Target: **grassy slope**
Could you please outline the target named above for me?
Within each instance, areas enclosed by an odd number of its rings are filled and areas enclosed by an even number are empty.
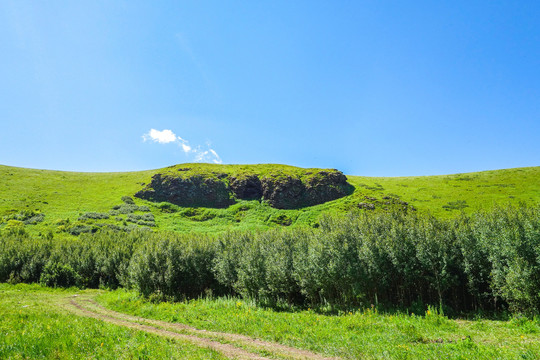
[[[500,205],[526,203],[538,203],[540,199],[540,167],[528,167],[449,175],[414,177],[365,177],[349,176],[349,182],[357,188],[357,192],[376,194],[381,193],[398,195],[404,200],[409,202],[421,211],[428,211],[434,215],[441,216],[450,216],[459,212],[442,208],[450,202],[464,201],[467,206],[463,210],[467,213],[492,207],[496,204]]]
[[[136,199],[137,205],[149,205],[156,218],[158,229],[178,231],[223,231],[232,227],[240,229],[263,229],[274,226],[279,215],[284,215],[294,223],[313,225],[322,212],[344,212],[356,207],[359,202],[375,202],[377,208],[384,209],[384,196],[396,196],[412,205],[420,211],[440,216],[452,216],[461,212],[457,208],[463,207],[463,211],[469,212],[490,207],[495,204],[504,205],[522,202],[537,203],[540,199],[540,167],[530,167],[441,176],[409,177],[370,177],[348,176],[349,182],[355,186],[355,192],[350,196],[323,204],[297,210],[278,210],[257,201],[242,201],[226,209],[199,209],[194,213],[188,214],[181,209],[174,213],[164,213],[152,203]],[[152,175],[159,172],[168,172],[171,168],[136,172],[114,173],[82,173],[39,170],[0,166],[0,217],[22,209],[38,210],[45,214],[45,220],[37,225],[26,225],[27,230],[34,232],[57,231],[59,219],[69,219],[72,223],[84,212],[108,212],[114,205],[121,204],[121,196],[132,195],[150,181]],[[238,165],[183,164],[178,166],[193,168],[192,172],[211,176],[214,171],[240,174],[252,171],[262,175],[279,171],[295,174],[299,168],[280,165],[258,165],[254,166]],[[365,196],[377,199],[366,201]],[[449,206],[454,209],[447,210],[442,206]]]

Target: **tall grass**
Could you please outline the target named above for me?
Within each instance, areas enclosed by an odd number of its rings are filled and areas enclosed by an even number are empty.
[[[426,215],[400,212],[378,213],[351,213],[345,217],[325,217],[317,229],[272,230],[264,232],[231,232],[215,236],[198,234],[180,235],[172,233],[133,232],[128,234],[109,231],[87,234],[72,240],[49,240],[35,239],[19,230],[2,233],[0,240],[0,282],[40,282],[53,286],[110,287],[128,287],[137,289],[142,295],[158,300],[176,300],[211,294],[219,295],[226,294],[238,295],[271,305],[286,303],[301,306],[361,307],[386,306],[424,310],[429,304],[445,311],[487,311],[507,309],[513,312],[540,313],[540,206],[522,208],[511,207],[445,220]]]

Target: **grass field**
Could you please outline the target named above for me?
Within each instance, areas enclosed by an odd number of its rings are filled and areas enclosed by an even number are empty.
[[[135,199],[137,205],[147,206],[151,216],[156,220],[154,229],[183,232],[199,231],[208,232],[219,232],[232,229],[265,229],[285,224],[314,226],[324,212],[344,213],[357,208],[360,203],[372,203],[376,209],[383,211],[394,204],[395,200],[406,203],[422,212],[427,212],[440,217],[452,217],[463,211],[467,213],[500,205],[524,203],[538,203],[540,199],[540,167],[531,167],[442,176],[380,178],[372,177],[348,176],[349,182],[356,188],[352,194],[343,198],[318,205],[294,210],[280,210],[258,201],[240,201],[224,209],[206,208],[180,208],[175,206],[164,208],[153,202]],[[122,196],[131,196],[149,182],[153,174],[170,171],[166,169],[119,173],[82,173],[39,170],[0,166],[0,176],[2,183],[0,190],[0,228],[7,226],[7,219],[26,209],[36,214],[44,214],[43,221],[24,227],[34,235],[51,233],[55,236],[70,236],[66,229],[75,225],[93,225],[100,224],[129,225],[129,216],[122,214],[105,219],[77,220],[80,216],[90,212],[107,214],[116,206],[122,205]],[[279,165],[266,165],[250,166],[234,165],[184,164],[192,168],[191,172],[207,176],[217,171],[242,173],[249,170],[262,174],[279,171],[294,174],[298,168]],[[135,216],[145,215],[139,212]]]
[[[162,337],[110,324],[97,320],[72,314],[65,309],[66,298],[78,290],[59,290],[30,285],[12,286],[0,283],[0,359],[176,359],[226,359],[216,351],[196,346],[186,341],[171,341]]]
[[[191,300],[186,302],[153,304],[140,298],[133,292],[124,290],[111,291],[67,289],[63,290],[45,288],[35,285],[14,285],[0,284],[0,358],[18,359],[31,358],[85,359],[94,358],[150,359],[159,358],[202,359],[241,358],[249,353],[254,358],[268,359],[313,358],[337,357],[345,359],[432,359],[437,358],[460,359],[540,359],[540,325],[539,320],[516,317],[503,320],[480,320],[448,319],[433,308],[421,314],[379,313],[374,309],[329,315],[311,310],[297,311],[277,311],[256,306],[252,302],[232,298]],[[70,305],[70,299],[77,299],[82,311]],[[255,342],[246,336],[264,340]],[[173,338],[174,334],[187,339]],[[157,334],[147,333],[150,328]],[[202,333],[196,329],[209,330]]]
[[[375,307],[345,310],[341,307],[310,309],[288,305],[266,308],[246,298],[202,298],[174,303],[153,303],[131,290],[61,290],[32,285],[0,285],[0,358],[14,359],[45,358],[72,359],[86,358],[113,359],[210,359],[233,358],[280,359],[321,359],[332,358],[355,359],[430,359],[439,358],[462,359],[540,359],[540,320],[498,312],[498,321],[480,316],[475,319],[449,319],[434,308],[420,306],[417,315],[411,311],[379,313]],[[347,176],[355,192],[340,199],[314,206],[291,210],[276,209],[261,201],[240,201],[226,208],[183,208],[166,203],[154,203],[133,197],[155,174],[171,171],[167,169],[122,173],[79,173],[26,169],[0,166],[0,235],[6,234],[5,241],[15,245],[12,266],[18,265],[17,249],[23,252],[48,238],[55,244],[75,245],[93,237],[69,238],[74,236],[73,229],[96,229],[107,224],[126,230],[137,226],[133,219],[144,219],[153,231],[198,232],[222,232],[228,230],[262,230],[285,225],[295,226],[304,225],[316,227],[324,214],[343,214],[367,204],[365,212],[383,212],[397,207],[446,218],[509,204],[537,204],[540,200],[540,167],[501,170],[440,176],[386,178]],[[240,166],[190,165],[197,174],[211,176],[217,171],[230,172],[256,171],[260,174],[281,171],[295,174],[297,168],[278,165]],[[30,236],[27,249],[14,240],[18,235]],[[127,234],[112,232],[105,244],[114,244],[113,238],[125,238]],[[514,270],[525,269],[519,260]],[[528,269],[534,269],[535,262],[531,259]],[[55,259],[61,262],[61,253],[55,253]]]

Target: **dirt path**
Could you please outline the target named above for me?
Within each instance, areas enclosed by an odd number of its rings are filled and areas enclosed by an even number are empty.
[[[98,304],[93,299],[73,296],[66,305],[67,309],[80,315],[90,317],[118,325],[167,337],[185,340],[201,346],[213,349],[230,358],[239,359],[271,359],[260,354],[272,354],[271,358],[292,359],[300,360],[305,359],[326,360],[338,358],[329,358],[313,352],[237,334],[218,332],[197,329],[188,325],[155,320],[137,317],[117,312],[106,308]]]

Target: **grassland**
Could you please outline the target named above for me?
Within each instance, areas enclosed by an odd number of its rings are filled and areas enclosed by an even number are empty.
[[[438,358],[457,359],[538,359],[540,355],[540,321],[516,317],[503,320],[455,320],[449,319],[432,308],[420,314],[395,312],[391,313],[379,313],[373,308],[330,315],[308,309],[303,311],[278,311],[260,307],[252,302],[234,298],[200,299],[187,302],[154,304],[139,298],[135,292],[121,290],[113,292],[106,292],[98,296],[98,301],[111,309],[142,317],[187,324],[202,329],[238,333],[284,344],[346,359],[434,359]]]
[[[70,312],[66,311],[67,297],[76,294],[76,289],[64,290],[45,288],[35,285],[22,285],[14,286],[0,283],[0,359],[170,359],[227,359],[214,350],[196,346],[186,341],[177,340],[171,341],[162,337],[106,323],[102,321],[81,316],[76,316]]]
[[[260,307],[249,301],[233,298],[201,299],[178,303],[165,303],[155,304],[142,299],[134,292],[124,290],[110,291],[66,289],[62,290],[45,288],[34,285],[13,285],[1,284],[0,290],[0,358],[19,359],[29,358],[88,359],[92,358],[107,359],[166,359],[220,359],[237,356],[223,349],[236,349],[239,354],[252,353],[252,358],[277,359],[338,357],[345,359],[432,359],[437,358],[460,359],[538,359],[540,352],[540,324],[538,320],[515,317],[499,320],[453,320],[442,315],[432,308],[421,314],[393,313],[380,313],[375,309],[327,314],[311,310],[279,311]],[[196,333],[198,339],[225,346],[218,351],[193,343],[194,338],[180,339]],[[74,299],[80,304],[80,311],[69,304],[75,304]],[[257,342],[247,340],[245,336],[261,339]],[[148,329],[154,329],[155,334],[149,334]],[[88,301],[97,300],[97,304]]]
[[[370,177],[348,176],[348,180],[356,188],[352,194],[343,198],[318,205],[294,210],[278,210],[261,201],[239,201],[225,209],[205,208],[181,208],[135,199],[136,205],[147,206],[154,218],[157,230],[184,232],[219,232],[232,229],[265,229],[282,225],[301,225],[316,226],[323,213],[345,213],[365,203],[373,204],[377,212],[398,204],[405,203],[421,212],[428,212],[439,217],[452,217],[462,212],[469,213],[499,205],[526,203],[538,203],[540,199],[540,167],[531,167],[441,176],[407,177]],[[66,230],[66,223],[73,227],[77,223],[80,216],[90,212],[107,214],[114,207],[122,204],[122,197],[131,196],[148,184],[155,173],[167,173],[171,168],[135,172],[115,173],[83,173],[28,169],[4,166],[0,166],[0,176],[2,183],[0,190],[0,228],[8,225],[6,219],[22,210],[30,210],[44,215],[43,221],[25,228],[33,234],[53,234],[57,236],[70,236]],[[239,174],[254,172],[261,175],[277,173],[293,174],[300,172],[298,168],[281,165],[231,165],[183,164],[176,167],[190,167],[190,173],[206,176],[212,176],[219,172]],[[123,214],[107,219],[91,219],[83,222],[92,225],[111,223],[118,225],[126,224],[127,216]]]
[[[474,319],[450,319],[432,307],[382,313],[372,306],[329,307],[326,300],[317,304],[317,310],[282,302],[269,309],[254,301],[233,275],[230,286],[245,298],[214,298],[207,285],[190,301],[154,303],[133,290],[61,290],[32,285],[0,285],[0,358],[52,358],[67,359],[90,358],[153,358],[207,359],[236,358],[287,359],[287,351],[311,351],[305,358],[339,357],[346,359],[428,359],[439,358],[464,359],[540,359],[540,321],[535,317],[523,317],[518,313],[538,314],[538,284],[534,275],[538,270],[537,241],[537,208],[495,212],[468,230],[473,222],[456,219],[462,231],[456,239],[456,226],[430,218],[421,229],[439,229],[420,240],[410,234],[416,223],[413,216],[405,223],[386,210],[406,209],[406,213],[429,213],[443,219],[509,204],[538,204],[540,200],[540,167],[501,170],[440,176],[386,178],[347,176],[354,190],[353,194],[319,205],[291,210],[276,209],[262,201],[240,201],[226,208],[186,208],[132,198],[157,173],[167,173],[172,168],[126,173],[78,173],[28,169],[0,166],[0,240],[4,250],[0,255],[0,274],[6,282],[43,281],[43,271],[59,286],[64,274],[76,276],[65,283],[86,286],[131,286],[140,272],[142,282],[163,277],[161,268],[144,265],[158,263],[151,258],[179,250],[171,255],[180,274],[178,278],[200,279],[199,273],[213,278],[205,254],[216,254],[203,233],[219,233],[242,256],[223,257],[222,264],[242,260],[239,266],[247,289],[259,280],[267,294],[266,270],[290,277],[286,256],[288,243],[279,231],[241,236],[228,230],[262,230],[290,225],[301,241],[304,225],[321,228],[307,231],[315,250],[320,249],[319,271],[309,271],[296,280],[315,274],[330,285],[348,278],[339,272],[360,258],[353,249],[372,250],[379,254],[401,254],[406,248],[414,252],[398,259],[385,256],[373,258],[366,252],[366,263],[373,264],[374,278],[404,269],[421,269],[426,292],[434,292],[432,274],[448,275],[445,265],[464,270],[477,286],[479,300],[492,285],[492,295],[508,303],[496,307],[498,320],[480,316]],[[217,173],[300,174],[299,168],[277,165],[246,166],[195,164],[184,164],[194,175],[213,176]],[[351,236],[359,226],[320,219],[326,214],[341,215],[354,210],[383,215],[375,224],[393,229],[392,236],[373,235],[376,241],[366,242],[369,227]],[[122,229],[147,227],[133,222],[140,218],[156,232],[105,232],[73,238],[73,229],[114,225]],[[166,300],[158,283],[158,291],[150,291],[152,300]],[[337,266],[334,280],[324,272],[332,265]],[[492,251],[491,234],[503,234]],[[499,217],[517,220],[498,228]],[[511,226],[529,229],[520,238]],[[309,252],[306,264],[310,265],[317,253]],[[262,250],[263,258],[277,261],[256,262]],[[185,234],[177,240],[168,230]],[[413,275],[413,285],[419,285],[420,277]],[[74,303],[73,296],[90,301]],[[515,303],[513,316],[505,312]],[[324,230],[331,236],[313,236]],[[130,260],[136,248],[138,262]],[[265,340],[254,345],[251,337]],[[400,229],[403,223],[412,224],[408,229]],[[200,297],[205,288],[210,296]],[[251,270],[267,269],[260,274]],[[349,246],[341,246],[344,238]]]

